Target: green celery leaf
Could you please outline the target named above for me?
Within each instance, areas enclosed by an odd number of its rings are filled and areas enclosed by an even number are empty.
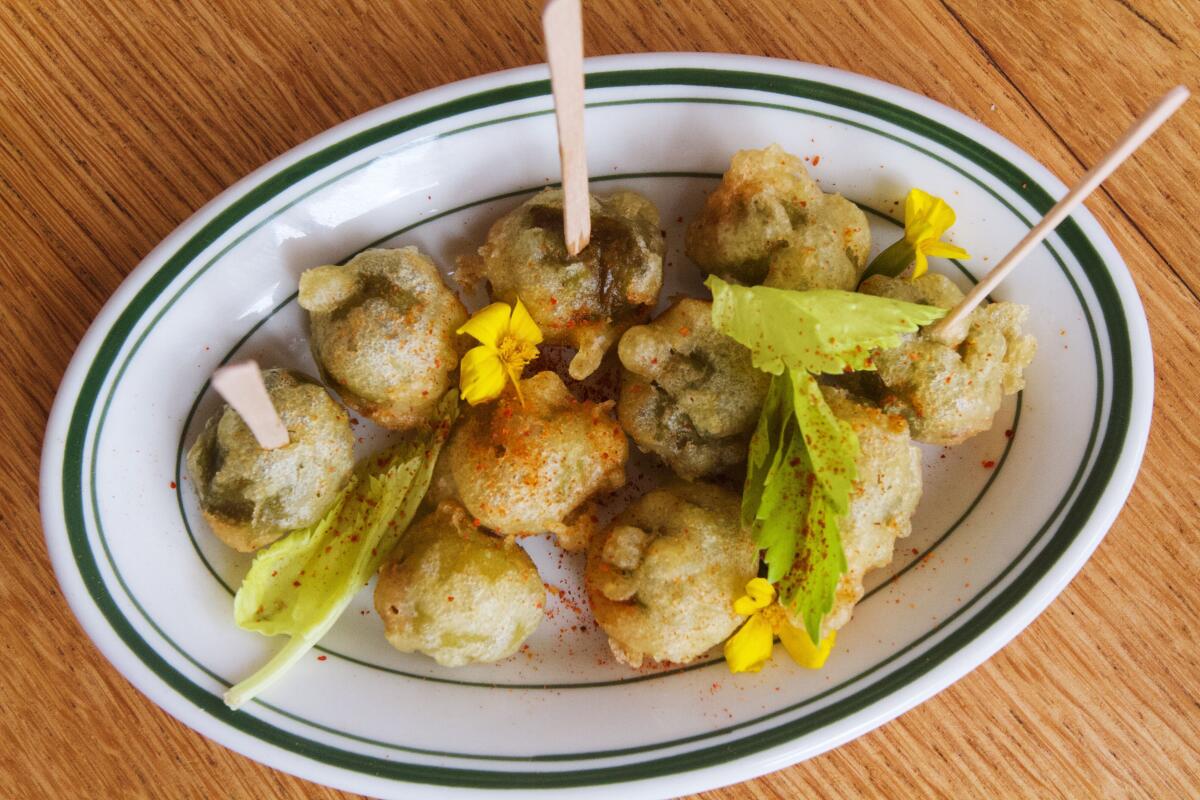
[[[778,376],[787,368],[797,371],[837,374],[850,370],[870,369],[872,350],[897,346],[902,335],[944,317],[945,309],[859,293],[836,290],[795,291],[762,286],[745,287],[729,284],[714,275],[705,281],[713,295],[712,320],[716,328],[750,349],[755,367]]]
[[[850,425],[836,417],[824,398],[817,380],[807,373],[788,370],[794,393],[793,409],[803,434],[805,447],[816,479],[833,505],[837,518],[848,512],[848,500],[856,475],[856,459],[859,452],[858,439]]]
[[[776,584],[792,570],[810,498],[811,488],[808,478],[811,474],[801,435],[798,431],[780,443],[774,457],[775,468],[762,492],[762,499],[754,528],[755,542],[764,552],[763,557],[768,569],[767,580]]]
[[[833,608],[838,584],[847,567],[838,524],[840,518],[826,494],[818,489],[813,492],[807,511],[804,534],[793,568],[778,584],[781,601],[800,616],[810,640],[816,645],[821,641],[820,630],[822,619]]]
[[[451,390],[440,401],[436,426],[407,436],[401,443],[360,467],[327,515],[312,527],[294,531],[257,554],[234,600],[235,620],[240,627],[269,635],[286,635],[292,638],[264,667],[226,692],[225,702],[235,710],[264,690],[313,647],[334,624],[355,594],[365,586],[411,522],[427,489],[436,459],[457,411],[457,391]]]
[[[781,450],[781,438],[793,418],[791,406],[793,392],[787,380],[775,375],[770,382],[766,399],[749,446],[747,474],[745,478],[742,505],[742,522],[744,526],[750,527],[758,517],[765,487],[769,476],[776,470]]]
[[[773,379],[768,395],[751,448],[752,458],[744,490],[743,520],[752,526],[756,544],[763,550],[768,571],[767,580],[778,585],[781,602],[800,615],[814,644],[819,642],[821,620],[832,607],[838,583],[847,566],[837,523],[848,512],[860,443],[851,427],[836,417],[824,399],[817,381],[809,372],[788,370]]]

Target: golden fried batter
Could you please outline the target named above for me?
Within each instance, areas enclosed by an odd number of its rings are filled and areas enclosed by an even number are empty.
[[[686,663],[699,657],[731,635],[744,619],[733,612],[733,605],[758,570],[758,549],[740,523],[740,499],[736,494],[716,486],[678,481],[645,495],[626,510],[589,547],[585,578],[589,601],[597,622],[609,637],[610,647],[619,661],[638,667],[645,658],[660,662]]]
[[[482,525],[508,537],[554,531],[564,549],[575,550],[585,547],[593,523],[588,501],[597,495],[623,486],[628,449],[626,436],[611,415],[611,401],[599,404],[575,400],[554,372],[542,372],[521,382],[524,404],[510,388],[497,401],[467,408],[444,449],[431,490],[432,501],[455,495]]]
[[[998,302],[980,306],[970,314],[965,339],[953,347],[940,343],[923,331],[906,336],[901,345],[874,355],[878,378],[875,391],[885,412],[902,414],[908,421],[914,439],[932,444],[955,445],[975,434],[989,429],[1004,396],[1021,390],[1024,385],[1023,370],[1031,362],[1036,351],[1036,339],[1020,332],[1029,308],[1014,303]],[[862,292],[948,308],[955,307],[964,295],[947,277],[929,272],[912,281],[875,275],[863,283]],[[867,374],[864,385],[871,386],[872,378]]]
[[[344,266],[324,266],[306,271],[300,278],[299,304],[310,313],[312,352],[326,381],[339,393],[346,405],[384,427],[405,430],[417,427],[432,419],[439,398],[451,387],[460,354],[460,343],[455,331],[467,320],[466,309],[445,284],[436,266],[414,248],[364,250]]]
[[[489,281],[495,299],[514,304],[519,297],[549,343],[569,345],[579,350],[569,366],[570,376],[580,381],[595,371],[607,350],[627,328],[646,318],[657,302],[662,283],[664,244],[657,211],[650,201],[634,192],[618,192],[606,197],[591,196],[591,237],[589,245],[577,256],[569,256],[563,241],[562,190],[546,189],[494,223],[476,261],[464,260],[459,272],[468,281],[475,272]]]
[[[354,439],[347,414],[317,381],[296,371],[270,368],[262,376],[273,405],[289,432],[289,445],[270,450],[262,449],[240,416],[226,404],[208,423],[189,451],[187,461],[189,474],[198,494],[202,513],[219,539],[239,551],[250,552],[268,545],[288,532],[314,524],[325,514],[352,473]]]
[[[745,285],[761,284],[792,290],[827,289],[853,290],[865,269],[870,245],[870,234],[864,212],[840,195],[823,193],[804,167],[802,161],[774,144],[762,150],[744,150],[736,153],[718,188],[708,198],[700,216],[689,225],[686,240],[686,254],[705,272]]]
[[[410,527],[381,569],[374,596],[375,608],[384,621],[386,639],[401,652],[423,652],[445,667],[497,661],[515,653],[537,627],[543,617],[546,593],[533,561],[518,545],[487,534],[475,527],[466,511],[458,503],[446,502]]]
[[[691,480],[743,462],[771,377],[752,366],[750,350],[713,328],[710,302],[687,298],[677,302],[650,324],[633,327],[620,339],[618,353],[624,368],[617,413],[622,425],[642,450],[657,453],[680,477]]]
[[[868,571],[885,566],[892,561],[895,541],[911,534],[911,518],[922,495],[921,452],[911,441],[904,417],[885,413],[841,389],[823,386],[825,399],[836,416],[851,425],[858,438],[860,450],[856,463],[857,476],[851,494],[848,514],[839,521],[839,531],[847,562],[847,571],[840,579],[833,607],[822,621],[822,638],[850,621],[854,606],[863,596],[863,578]],[[792,619],[793,626],[803,628],[802,620]]]

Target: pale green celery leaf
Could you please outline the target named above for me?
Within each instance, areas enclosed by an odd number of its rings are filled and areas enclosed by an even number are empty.
[[[780,455],[780,444],[782,436],[793,417],[790,405],[793,393],[789,382],[781,376],[774,376],[770,382],[766,398],[749,445],[747,473],[745,481],[742,502],[742,522],[744,526],[751,526],[759,514],[764,490],[768,477],[776,468]]]
[[[240,627],[269,635],[289,635],[292,640],[260,670],[225,693],[226,704],[236,709],[272,684],[328,631],[356,593],[364,587],[410,523],[428,487],[436,460],[457,410],[457,392],[452,390],[440,401],[436,426],[407,435],[403,441],[360,467],[329,512],[315,526],[295,531],[257,554],[234,600],[235,620]]]
[[[751,350],[754,366],[777,376],[787,367],[797,371],[837,374],[848,371],[870,369],[872,350],[897,346],[904,335],[945,316],[945,309],[859,293],[836,290],[797,291],[761,286],[746,287],[729,284],[715,276],[709,276],[705,283],[713,293],[712,319],[715,327]]]
[[[743,518],[752,528],[756,544],[763,550],[769,581],[778,584],[781,602],[800,615],[814,644],[818,643],[822,617],[832,608],[839,579],[847,568],[837,522],[847,513],[856,470],[859,442],[852,428],[832,413],[815,378],[809,372],[788,370],[773,379],[758,427],[765,432],[758,445],[752,444],[752,459],[744,493]]]
[[[794,393],[793,408],[803,434],[806,448],[816,479],[821,485],[839,517],[848,512],[848,501],[856,476],[856,463],[859,447],[857,436],[849,424],[837,418],[825,400],[817,380],[808,373],[789,370]]]
[[[810,640],[816,645],[821,641],[820,630],[822,619],[833,608],[838,584],[847,567],[839,529],[840,516],[834,508],[835,504],[818,484],[814,484],[804,526],[804,532],[793,568],[777,585],[782,602],[800,616]]]
[[[792,571],[809,504],[812,483],[808,479],[811,474],[811,466],[798,431],[783,442],[776,455],[777,468],[770,482],[764,489],[760,513],[754,528],[755,542],[764,552],[763,558],[768,568],[767,580],[776,584]]]

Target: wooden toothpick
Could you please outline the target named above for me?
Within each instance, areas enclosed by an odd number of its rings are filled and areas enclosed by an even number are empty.
[[[261,371],[255,361],[250,360],[218,368],[212,376],[213,389],[242,417],[261,447],[270,450],[289,444],[288,432],[271,401],[263,380]]]
[[[961,328],[966,318],[1024,258],[1046,238],[1095,189],[1190,97],[1187,88],[1181,85],[1171,90],[1156,104],[1139,118],[1113,147],[1047,214],[965,297],[954,309],[928,330],[932,336],[946,343],[961,341]]]
[[[582,24],[580,0],[547,0],[542,18],[556,114],[563,188],[564,237],[568,252],[574,256],[586,247],[590,239],[590,216],[586,154],[584,136],[584,92]]]

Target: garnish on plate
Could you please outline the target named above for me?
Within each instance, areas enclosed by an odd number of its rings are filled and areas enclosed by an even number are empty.
[[[291,639],[267,664],[226,692],[225,703],[236,710],[262,692],[306,654],[335,623],[355,594],[366,584],[407,528],[425,495],[439,451],[457,412],[457,393],[450,391],[441,399],[435,424],[425,431],[409,434],[401,443],[359,468],[330,510],[315,525],[293,532],[257,554],[234,600],[235,620],[240,627],[269,635],[289,635]]]
[[[460,385],[463,399],[472,405],[488,402],[500,396],[507,382],[511,381],[523,405],[520,385],[521,375],[526,365],[538,355],[537,345],[543,341],[543,334],[519,299],[514,306],[501,302],[495,302],[476,312],[457,332],[471,336],[481,343],[464,354],[460,364]]]
[[[876,275],[898,277],[912,264],[911,278],[918,278],[928,270],[928,257],[939,257],[956,259],[966,259],[970,257],[967,250],[940,240],[946,231],[956,223],[955,211],[943,199],[913,187],[906,196],[904,235],[880,253],[869,265],[863,279]]]
[[[742,511],[743,523],[752,528],[768,569],[767,582],[777,584],[781,603],[801,618],[812,646],[822,646],[821,620],[833,605],[837,584],[847,565],[838,532],[838,520],[847,512],[859,445],[853,430],[833,415],[814,375],[871,369],[871,352],[877,348],[895,346],[903,335],[943,316],[944,309],[836,290],[792,291],[760,286],[737,287],[711,275],[705,283],[713,293],[713,323],[717,328],[751,350],[754,366],[774,375],[750,448]]]
[[[784,610],[776,601],[777,593],[775,588],[767,579],[755,578],[746,584],[746,594],[734,602],[734,612],[749,617],[739,630],[725,642],[724,655],[731,672],[758,672],[772,656],[774,640],[776,635],[795,662],[801,666],[816,670],[823,666],[836,641],[836,631],[831,632],[818,645],[814,645],[805,632],[791,625]]]

